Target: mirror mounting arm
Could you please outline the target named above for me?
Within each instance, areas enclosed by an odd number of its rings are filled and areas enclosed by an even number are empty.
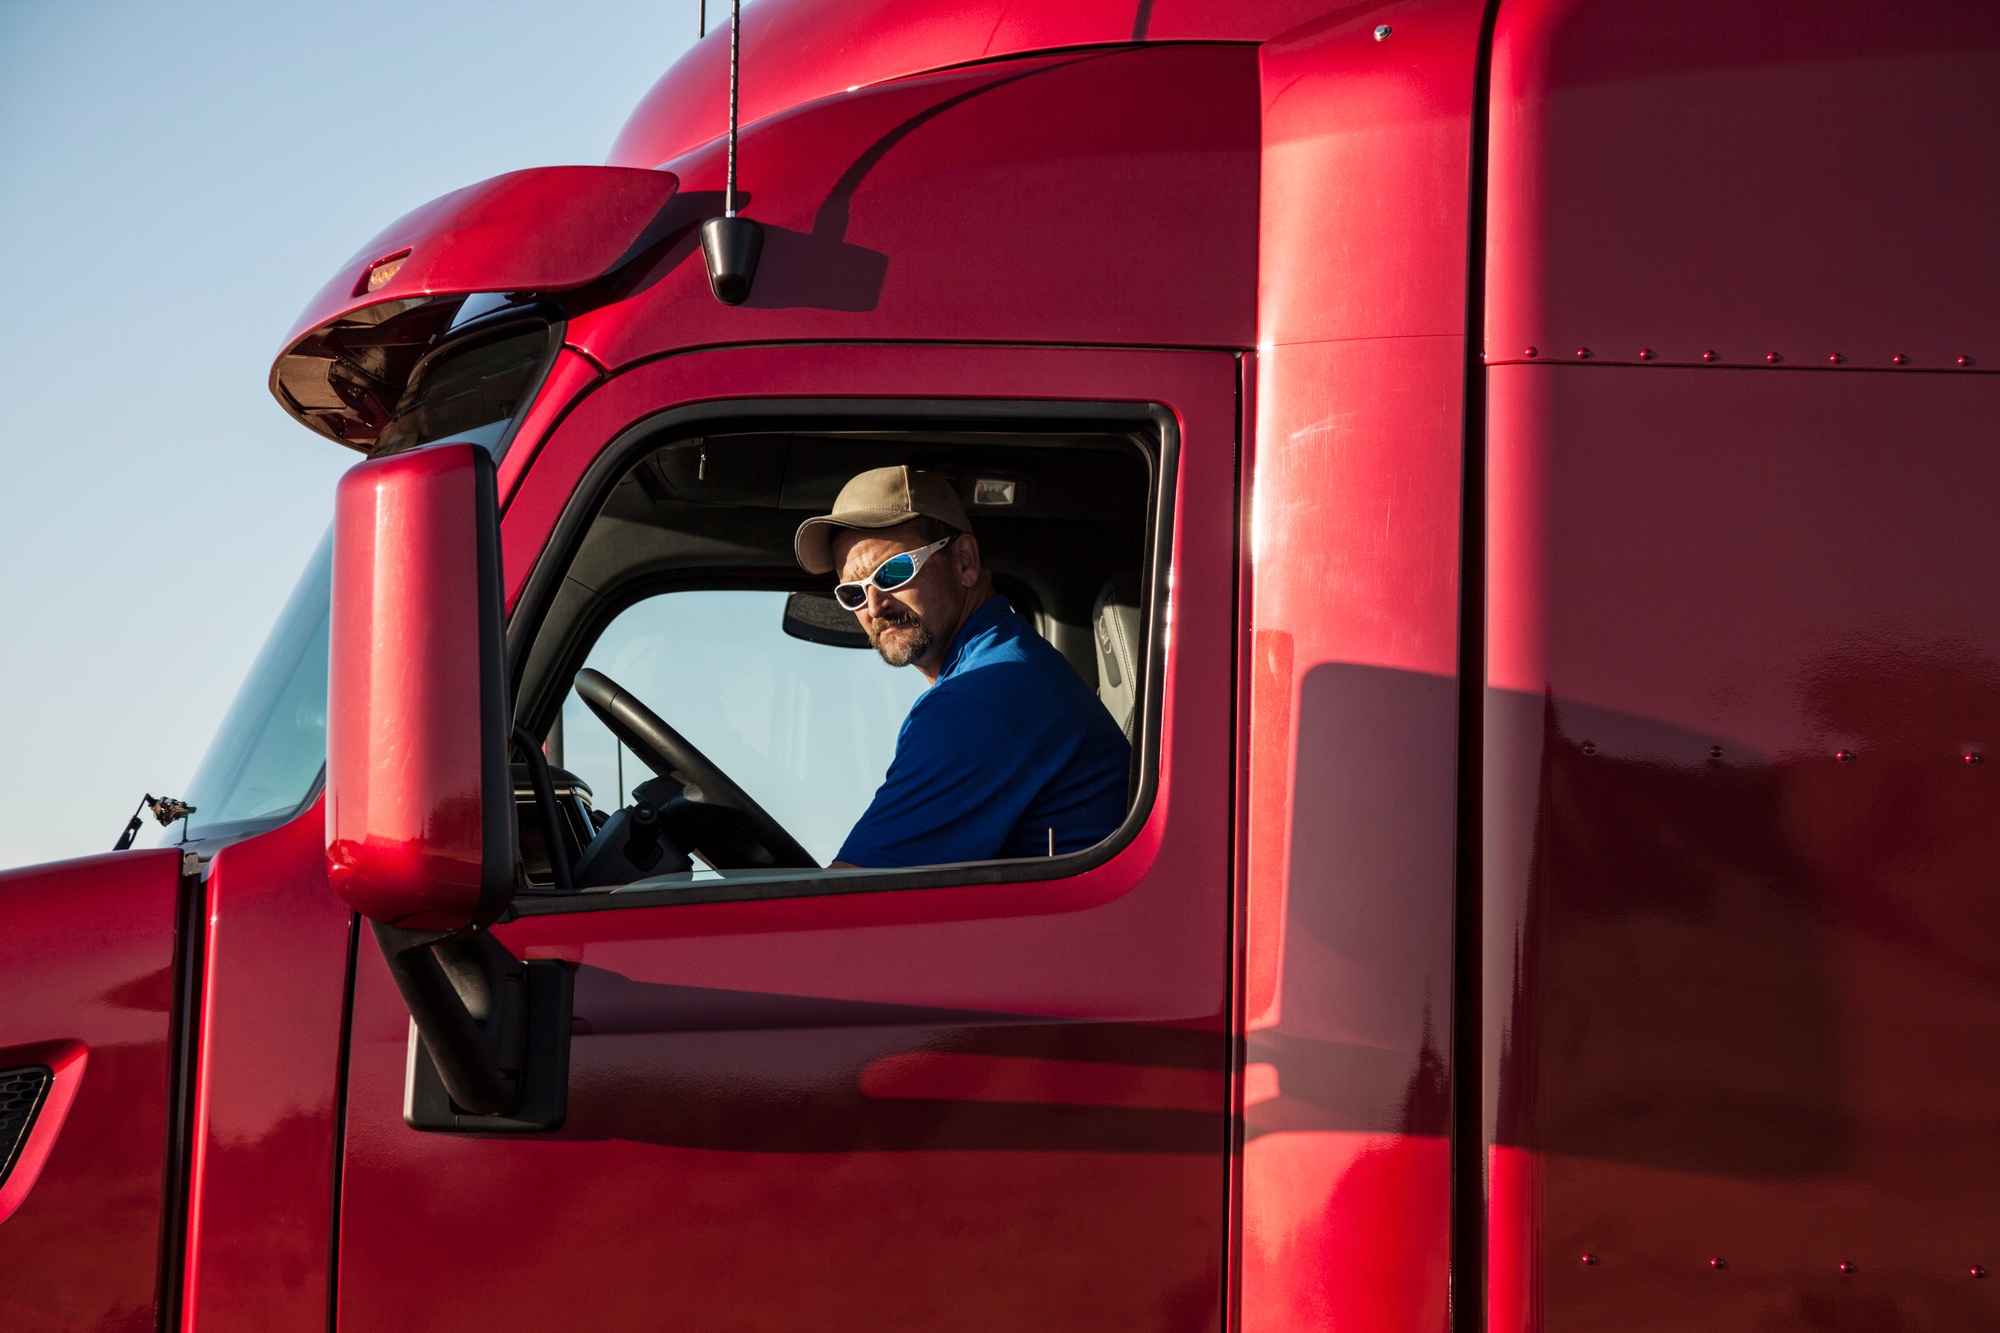
[[[413,1035],[404,1106],[405,1122],[418,1129],[517,1133],[560,1128],[566,1113],[569,1044],[574,970],[567,961],[519,959],[486,929],[451,932],[412,930],[370,922],[385,962],[412,1016]]]

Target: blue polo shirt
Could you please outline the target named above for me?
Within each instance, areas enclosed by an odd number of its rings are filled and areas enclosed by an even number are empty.
[[[1056,853],[1079,851],[1105,838],[1124,820],[1131,750],[1118,724],[1072,666],[997,594],[973,611],[950,645],[937,681],[916,701],[903,724],[886,778],[837,857],[867,868],[1047,856],[1052,828]]]

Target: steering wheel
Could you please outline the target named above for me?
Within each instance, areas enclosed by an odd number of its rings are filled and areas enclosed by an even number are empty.
[[[819,869],[819,864],[778,822],[704,754],[645,705],[601,672],[585,667],[575,678],[576,692],[606,727],[658,776],[680,784],[684,791],[667,816],[677,832],[720,868],[778,867]]]

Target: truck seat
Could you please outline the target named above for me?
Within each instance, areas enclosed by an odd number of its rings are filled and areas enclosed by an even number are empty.
[[[1106,583],[1094,602],[1093,621],[1099,697],[1130,740],[1137,701],[1138,655],[1141,636],[1140,579],[1136,571],[1119,574]]]

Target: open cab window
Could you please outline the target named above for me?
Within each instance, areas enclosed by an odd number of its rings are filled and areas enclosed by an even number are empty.
[[[544,744],[556,814],[554,838],[526,764],[520,765],[519,813],[529,886],[516,905],[525,912],[661,902],[1065,874],[1112,854],[1143,813],[1158,728],[1147,724],[1151,590],[1166,563],[1159,545],[1163,438],[1154,423],[1106,428],[895,430],[874,422],[828,420],[782,431],[709,429],[636,440],[546,559],[562,562],[522,658],[517,715]],[[996,594],[985,621],[1017,612],[1049,681],[1089,704],[1080,715],[1091,734],[1117,747],[1121,804],[1081,846],[1017,829],[976,860],[931,859],[839,867],[897,759],[906,720],[930,687],[913,666],[891,667],[832,594],[836,576],[808,574],[795,560],[793,538],[803,520],[828,513],[843,485],[861,472],[900,465],[945,478],[962,503]],[[986,744],[1046,745],[1034,725],[1054,701],[1012,699],[1020,714],[985,732]],[[977,782],[945,762],[935,782]],[[1061,764],[1045,767],[1034,781],[1064,782]]]

